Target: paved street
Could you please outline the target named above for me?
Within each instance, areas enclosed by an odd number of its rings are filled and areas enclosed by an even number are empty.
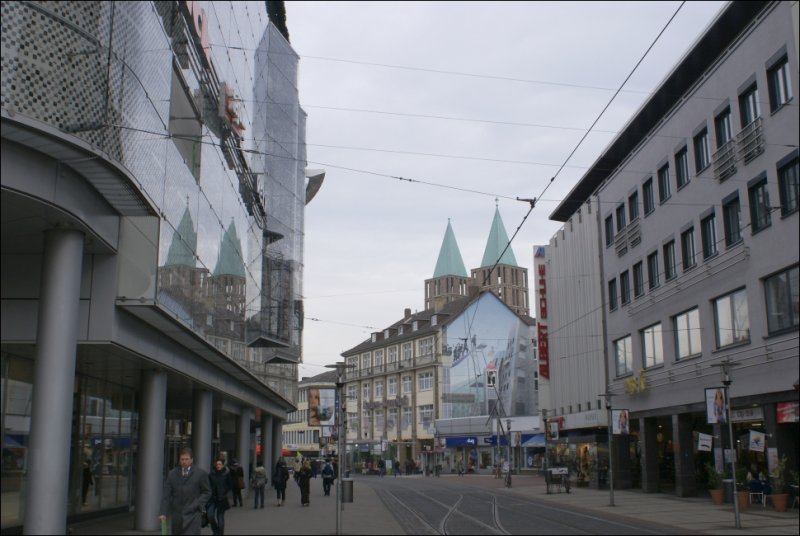
[[[343,519],[343,534],[707,534],[799,534],[800,530],[797,507],[785,513],[775,512],[771,506],[752,505],[741,514],[742,530],[735,529],[732,505],[714,506],[708,497],[679,498],[669,495],[616,490],[614,507],[609,507],[609,491],[573,487],[573,493],[546,494],[543,478],[538,476],[514,476],[512,489],[503,488],[501,480],[482,475],[456,476],[447,475],[439,478],[417,476],[407,477],[356,477],[354,483],[354,504],[346,504]],[[323,497],[320,479],[312,480],[311,507],[300,507],[298,488],[292,484],[287,491],[287,506],[278,509],[273,501],[268,502],[264,510],[253,510],[248,500],[246,507],[228,510],[227,519],[227,534],[335,534],[335,496]],[[74,534],[147,534],[133,530],[133,514],[127,514],[72,526]],[[203,534],[211,534],[210,529],[203,529]]]

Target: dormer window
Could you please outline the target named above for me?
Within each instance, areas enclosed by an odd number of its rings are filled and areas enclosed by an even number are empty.
[[[417,331],[418,329],[418,321],[416,320],[414,320],[412,326],[412,331]]]
[[[389,329],[385,329],[383,333],[384,334],[384,338],[389,338],[390,334],[390,330]]]
[[[377,333],[372,333],[371,338],[371,342],[375,343],[377,340]]]
[[[400,325],[398,329],[398,335],[403,335],[404,331],[404,326],[402,325]]]
[[[431,326],[433,326],[437,325],[437,314],[436,316],[435,314],[431,316],[430,321]]]

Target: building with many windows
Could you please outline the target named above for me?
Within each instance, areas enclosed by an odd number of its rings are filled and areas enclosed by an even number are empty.
[[[164,476],[177,461],[180,447],[193,446],[195,465],[208,469],[217,454],[236,458],[247,471],[257,451],[269,467],[281,447],[281,427],[293,405],[302,326],[303,210],[322,180],[319,172],[305,179],[305,117],[297,94],[297,55],[289,44],[280,2],[7,2],[2,3],[2,315],[2,351],[3,530],[63,535],[68,522],[85,516],[136,509],[136,530],[156,531]],[[93,472],[95,484],[91,496],[81,496],[83,467]]]
[[[614,436],[615,485],[641,487],[645,492],[666,491],[685,497],[705,488],[704,462],[723,468],[723,450],[729,447],[728,427],[711,410],[713,395],[723,384],[721,363],[730,363],[729,403],[738,465],[756,464],[767,474],[780,456],[787,455],[789,468],[798,468],[798,390],[800,306],[798,234],[798,22],[797,2],[733,2],[727,5],[550,217],[566,224],[550,242],[550,273],[558,273],[578,257],[592,227],[579,224],[592,207],[600,262],[583,262],[585,271],[597,274],[591,296],[603,296],[597,308],[576,307],[554,278],[546,283],[549,311],[561,310],[557,320],[549,317],[550,355],[579,360],[578,352],[587,352],[604,365],[605,385],[594,385],[593,396],[603,388],[614,394],[612,407],[630,411],[630,433]],[[593,319],[583,336],[593,343],[572,349],[555,333],[590,312]],[[568,421],[583,396],[572,401],[542,402],[542,406]],[[559,377],[551,367],[550,401],[571,378]],[[698,446],[701,435],[714,438],[710,452]]]
[[[527,310],[527,270],[518,266],[510,247],[503,253],[508,241],[500,216],[496,210],[481,268],[468,277],[449,221],[432,279],[424,281],[426,310],[412,314],[407,308],[402,319],[342,354],[350,367],[346,372],[347,442],[351,462],[368,462],[383,458],[399,461],[404,471],[408,461],[427,470],[440,463],[445,470],[454,469],[460,459],[467,468],[476,471],[490,468],[496,455],[497,433],[488,423],[490,415],[507,418],[537,415],[536,378],[533,319],[520,313]],[[535,424],[526,421],[526,438],[534,433]]]

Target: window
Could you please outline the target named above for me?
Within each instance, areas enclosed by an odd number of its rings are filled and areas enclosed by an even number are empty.
[[[361,366],[362,370],[366,370],[370,368],[371,364],[370,353],[366,353],[361,355]]]
[[[742,128],[747,126],[760,116],[760,111],[758,99],[758,93],[756,84],[753,84],[743,93],[739,97],[740,116]]]
[[[647,256],[647,261],[649,284],[649,288],[650,290],[654,289],[659,286],[659,275],[658,256],[658,252],[656,251]]]
[[[620,280],[621,302],[622,304],[626,304],[630,302],[630,276],[629,271],[626,270],[620,274]]]
[[[684,231],[681,235],[682,261],[683,270],[686,271],[694,267],[696,262],[695,259],[694,232],[693,228],[689,228],[688,230]]]
[[[395,363],[397,360],[397,346],[393,346],[388,349],[388,357],[387,362],[390,363]]]
[[[427,338],[419,341],[419,356],[425,356],[433,354],[433,338]]]
[[[775,111],[789,101],[792,97],[792,93],[788,62],[788,57],[785,55],[776,62],[773,66],[769,68],[767,73],[768,79],[770,104],[771,112]]]
[[[781,206],[781,214],[785,216],[798,210],[798,194],[800,189],[798,178],[798,164],[800,160],[796,159],[783,166],[778,169],[778,174],[779,190]]]
[[[679,190],[689,183],[688,156],[688,151],[686,147],[683,147],[675,156],[675,168],[677,187]]]
[[[748,191],[750,206],[751,222],[751,226],[754,233],[759,231],[771,225],[771,218],[769,202],[769,197],[767,189],[767,179],[764,177],[748,187]]]
[[[384,351],[382,350],[376,350],[374,353],[374,363],[376,367],[381,367],[383,364],[384,355]]]
[[[749,318],[746,292],[743,288],[714,300],[714,310],[717,348],[721,348],[738,343],[750,341]]]
[[[389,378],[387,384],[387,396],[394,397],[396,397],[397,393],[397,383],[398,383],[396,378]]]
[[[701,236],[704,260],[711,257],[717,253],[715,223],[715,215],[713,212],[709,215],[701,220]]]
[[[632,355],[632,339],[630,335],[614,341],[614,345],[616,360],[616,368],[617,376],[621,376],[633,372]]]
[[[608,282],[608,296],[609,310],[615,310],[617,307],[617,286],[616,279],[613,279]]]
[[[398,408],[393,407],[388,409],[387,416],[387,430],[393,430],[398,422]]]
[[[645,215],[650,214],[655,209],[654,201],[653,182],[652,178],[650,178],[643,183],[643,199],[644,211]]]
[[[731,140],[732,136],[730,121],[730,108],[726,107],[720,114],[715,117],[715,132],[717,140],[717,148],[721,147]]]
[[[608,247],[612,245],[614,240],[614,235],[613,216],[609,215],[605,220],[605,228],[606,246]]]
[[[425,372],[419,374],[418,379],[418,390],[422,391],[431,390],[433,386],[433,372]]]
[[[675,245],[673,239],[663,246],[663,256],[665,280],[670,280],[677,275],[676,268]]]
[[[701,353],[701,345],[699,315],[699,310],[696,308],[678,315],[673,318],[673,327],[675,334],[677,359],[683,359],[692,356],[697,355]]]
[[[402,379],[402,393],[405,394],[410,394],[412,389],[411,388],[411,376],[403,376]]]
[[[383,398],[384,390],[384,386],[383,381],[376,381],[375,384],[375,398]]]
[[[693,138],[693,143],[695,159],[695,165],[696,173],[698,174],[710,164],[710,157],[708,141],[708,130],[704,128]]]
[[[364,383],[362,386],[362,401],[369,401],[370,399],[370,391],[371,391],[369,383]]]
[[[638,191],[631,194],[628,199],[628,208],[629,218],[630,222],[633,222],[639,218],[638,197]]]
[[[419,421],[423,430],[427,432],[431,432],[434,425],[433,412],[433,404],[429,405],[423,405],[419,406]]]
[[[412,356],[412,345],[409,341],[409,343],[404,343],[402,346],[402,357],[403,361],[407,361],[411,360]]]
[[[402,427],[407,428],[411,425],[412,413],[412,408],[408,407],[404,407],[402,414]]]
[[[643,354],[644,368],[651,368],[663,364],[662,328],[660,323],[648,327],[641,331],[641,335]]]
[[[723,219],[726,247],[730,247],[742,240],[740,221],[740,204],[738,194],[723,204]]]
[[[798,278],[800,272],[797,265],[784,271],[764,279],[764,287],[767,311],[768,331],[771,334],[790,329],[796,329],[800,323],[800,299],[799,294],[800,286]]]
[[[659,200],[662,205],[671,195],[669,177],[669,168],[668,163],[658,170],[658,178]]]
[[[634,296],[639,297],[643,295],[644,289],[644,282],[643,263],[640,261],[633,266],[634,288]]]
[[[626,225],[626,212],[624,203],[617,206],[616,213],[616,229],[618,233],[624,229]]]

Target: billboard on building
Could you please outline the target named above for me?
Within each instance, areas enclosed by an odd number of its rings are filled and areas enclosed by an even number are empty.
[[[307,421],[309,426],[318,426],[329,427],[335,425],[335,389],[328,389],[310,388],[308,391],[308,419]]]

